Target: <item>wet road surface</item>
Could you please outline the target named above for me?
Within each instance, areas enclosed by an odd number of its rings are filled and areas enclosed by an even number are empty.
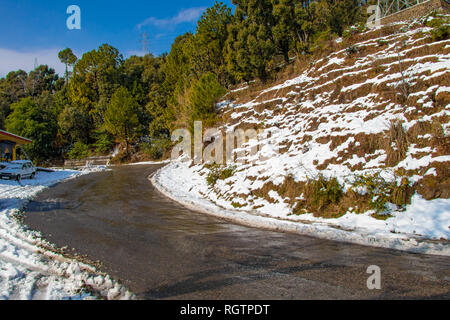
[[[77,253],[102,262],[104,271],[122,282],[141,299],[394,299],[450,299],[450,257],[428,256],[341,243],[303,236],[265,231],[236,225],[202,214],[191,211],[165,198],[154,189],[146,178],[159,167],[156,165],[117,167],[108,172],[96,173],[65,182],[43,192],[28,207],[25,222],[31,229],[41,231],[45,238],[60,247],[74,248]],[[380,266],[382,274],[382,290],[369,290],[367,286],[367,268],[372,265]]]

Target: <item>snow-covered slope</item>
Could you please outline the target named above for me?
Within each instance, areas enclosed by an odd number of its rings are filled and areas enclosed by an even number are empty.
[[[212,212],[232,212],[231,216],[238,217],[239,213],[311,225],[329,225],[367,236],[388,239],[432,239],[442,241],[436,244],[449,255],[450,217],[449,133],[450,97],[450,40],[432,42],[429,27],[425,26],[425,21],[416,21],[410,24],[397,24],[354,36],[350,41],[336,42],[336,51],[312,64],[296,77],[274,86],[256,91],[250,86],[230,92],[225,101],[219,104],[224,123],[220,130],[225,132],[241,129],[259,129],[258,139],[249,141],[244,145],[245,155],[226,166],[194,166],[187,162],[174,163],[163,169],[152,180],[164,192],[185,203],[197,203]],[[334,201],[328,188],[336,187],[340,201]],[[380,202],[388,189],[392,202]],[[250,152],[256,145],[258,150],[255,156]],[[330,233],[321,237],[340,238]],[[356,242],[370,244],[369,239]],[[314,191],[319,182],[324,184]]]
[[[20,183],[13,181],[0,181],[0,300],[9,299],[19,300],[76,299],[92,299],[99,298],[122,299],[132,298],[132,294],[125,288],[114,281],[108,276],[97,272],[93,267],[77,261],[66,258],[48,249],[53,247],[41,239],[39,234],[26,230],[20,222],[20,212],[29,200],[44,189],[58,182],[91,172],[91,170],[86,170],[82,172],[76,171],[61,170],[51,173],[39,172],[34,180],[24,180]]]

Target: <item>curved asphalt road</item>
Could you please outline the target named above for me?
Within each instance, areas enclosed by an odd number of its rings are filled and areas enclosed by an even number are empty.
[[[345,244],[296,235],[271,232],[234,225],[209,216],[190,211],[167,199],[154,190],[147,178],[159,166],[128,166],[115,168],[111,171],[84,176],[58,185],[42,193],[35,201],[30,203],[25,223],[32,229],[40,231],[51,242],[59,246],[74,248],[77,253],[102,262],[104,271],[119,279],[142,299],[378,299],[427,298],[450,299],[450,258],[418,255],[396,251]],[[366,283],[369,276],[366,272],[370,265],[380,266],[382,273],[382,290],[368,291]]]

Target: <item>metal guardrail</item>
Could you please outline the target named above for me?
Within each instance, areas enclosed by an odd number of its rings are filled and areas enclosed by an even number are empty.
[[[379,16],[382,19],[387,17],[398,13],[409,9],[417,5],[430,1],[431,0],[378,0],[378,7],[380,11]]]
[[[110,164],[111,157],[110,156],[106,156],[104,157],[92,157],[80,160],[66,160],[64,163],[64,167],[69,168],[75,168],[88,166],[93,165],[100,165],[109,166]]]

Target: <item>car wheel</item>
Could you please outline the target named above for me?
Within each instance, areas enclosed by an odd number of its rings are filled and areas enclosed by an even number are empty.
[[[21,175],[17,175],[16,177],[16,181],[20,181],[21,179]]]
[[[32,173],[30,177],[32,179],[36,178],[35,177],[35,173]]]

